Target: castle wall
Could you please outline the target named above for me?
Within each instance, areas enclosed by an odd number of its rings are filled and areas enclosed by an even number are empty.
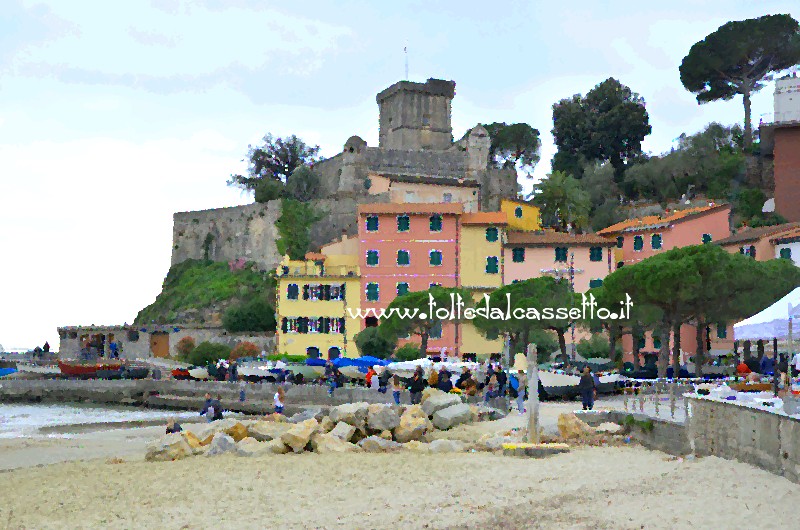
[[[437,151],[427,151],[419,150],[415,151],[367,147],[364,153],[365,164],[371,172],[407,175],[416,175],[454,177],[465,177],[468,169],[468,158],[465,152],[459,150]]]

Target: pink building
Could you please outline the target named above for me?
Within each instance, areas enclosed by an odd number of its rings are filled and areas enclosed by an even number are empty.
[[[614,240],[594,234],[573,234],[558,232],[549,232],[509,231],[503,251],[504,284],[509,284],[513,282],[544,276],[554,276],[569,277],[571,267],[575,292],[584,292],[593,287],[600,286],[604,278],[614,270],[613,253]]]
[[[616,268],[635,263],[664,251],[674,248],[708,243],[728,237],[730,233],[730,205],[723,204],[668,212],[662,216],[648,216],[636,219],[631,219],[618,223],[599,231],[597,234],[616,239]]]
[[[463,206],[459,203],[417,203],[413,204],[368,204],[359,206],[359,263],[362,276],[361,308],[385,309],[396,296],[405,292],[426,290],[435,284],[445,287],[456,287],[458,283],[459,258],[458,253],[459,215],[463,213]],[[443,324],[440,335],[429,337],[428,350],[439,352],[443,346],[452,352],[458,352],[457,328],[452,324]]]
[[[725,239],[730,235],[730,205],[724,204],[669,212],[662,216],[651,216],[623,221],[602,230],[597,233],[616,239],[615,259],[617,268],[636,263],[659,253],[675,248],[709,243]],[[680,331],[682,351],[692,356],[696,351],[696,331],[694,326],[683,325]],[[648,332],[645,337],[639,339],[640,352],[644,353],[657,352],[660,348],[663,340],[670,340]],[[627,356],[626,361],[631,360],[630,353],[633,349],[633,338],[626,334],[622,339],[622,347]],[[721,340],[727,337],[724,323],[717,333],[716,325],[710,326],[718,335]]]

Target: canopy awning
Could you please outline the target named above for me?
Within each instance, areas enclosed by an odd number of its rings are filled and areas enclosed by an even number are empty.
[[[790,316],[794,321],[793,326],[800,325],[800,286],[781,299],[762,311],[734,325],[734,336],[736,340],[757,340],[786,339],[788,335],[788,325]],[[800,335],[800,329],[793,329],[793,333]]]

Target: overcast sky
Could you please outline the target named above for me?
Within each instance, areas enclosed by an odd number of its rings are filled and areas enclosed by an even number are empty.
[[[542,161],[534,174],[546,175],[553,152],[551,104],[613,76],[645,97],[653,129],[644,146],[654,154],[668,149],[681,132],[694,132],[710,121],[733,123],[743,119],[741,99],[699,106],[679,82],[678,66],[691,45],[725,22],[773,13],[791,13],[796,1],[674,1],[665,3],[576,1],[568,2],[270,2],[262,0],[200,1],[161,0],[119,2],[4,0],[0,16],[0,343],[7,349],[30,348],[47,340],[57,349],[57,325],[131,323],[139,309],[154,301],[170,263],[173,212],[245,204],[252,198],[226,186],[229,173],[244,171],[243,156],[265,133],[293,134],[322,147],[322,155],[334,156],[354,133],[376,146],[378,133],[377,92],[404,77],[403,47],[407,45],[411,81],[437,77],[457,81],[452,120],[456,137],[478,122],[527,122],[543,133]],[[754,97],[754,121],[772,110],[772,85]]]

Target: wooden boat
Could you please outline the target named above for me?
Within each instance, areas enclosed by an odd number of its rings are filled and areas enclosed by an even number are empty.
[[[118,368],[116,369],[98,369],[95,373],[95,377],[99,379],[109,379],[107,380],[116,379],[122,379],[123,368]]]
[[[18,370],[16,366],[10,367],[12,366],[8,366],[6,367],[0,367],[0,377],[3,377],[16,373]]]
[[[208,380],[210,377],[208,369],[204,367],[195,367],[188,370],[190,377],[197,380]]]
[[[305,381],[313,380],[323,375],[324,375],[324,366],[319,367],[302,364],[288,364],[285,370],[291,371],[295,376],[302,375]]]
[[[95,377],[98,370],[112,370],[119,369],[121,365],[120,363],[92,363],[72,362],[58,361],[59,368],[62,374],[68,377],[79,377],[88,378]]]
[[[355,366],[344,366],[339,369],[342,374],[343,375],[351,379],[366,380],[366,373],[360,371],[359,367]],[[324,374],[324,368],[323,371]]]
[[[127,379],[142,379],[146,378],[149,374],[150,370],[148,367],[127,367],[122,370],[122,378]]]
[[[539,377],[543,387],[548,396],[570,398],[579,394],[578,385],[580,381],[580,376],[559,372],[555,372],[547,370],[539,370]],[[600,383],[597,388],[598,393],[606,393],[613,392],[620,380],[620,375],[616,373],[604,374],[598,377]]]
[[[62,373],[57,364],[47,364],[25,363],[18,363],[17,368],[20,374],[33,374],[43,376],[60,376]]]

